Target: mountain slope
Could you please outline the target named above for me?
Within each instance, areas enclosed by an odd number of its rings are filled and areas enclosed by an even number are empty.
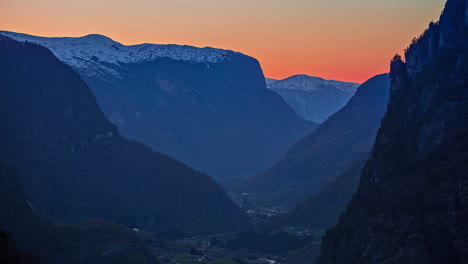
[[[300,118],[284,101],[281,97],[266,88],[263,74],[258,61],[251,57],[235,52],[210,48],[198,48],[186,46],[145,44],[130,46],[126,46],[100,35],[90,35],[79,38],[44,38],[9,32],[1,32],[18,40],[34,42],[49,48],[59,59],[73,67],[82,77],[93,91],[101,108],[110,121],[117,125],[123,136],[146,144],[156,151],[168,154],[199,170],[205,171],[219,180],[254,174],[266,168],[279,159],[286,151],[288,147],[314,129],[315,125]]]
[[[276,79],[268,78],[265,78],[265,82],[268,88],[268,85],[279,80]]]
[[[248,225],[247,217],[230,199],[224,190],[207,175],[196,171],[168,156],[154,152],[146,146],[122,138],[117,128],[106,119],[99,108],[91,91],[76,72],[61,62],[46,48],[32,43],[15,41],[0,35],[0,123],[0,158],[15,167],[23,177],[25,191],[31,203],[43,213],[72,222],[94,219],[108,219],[132,227],[144,228],[154,231],[175,231],[190,234],[203,234],[238,230]]]
[[[85,263],[106,263],[110,264],[127,263],[139,263],[144,264],[157,263],[157,259],[146,244],[139,238],[136,232],[121,226],[103,221],[93,221],[77,225],[55,224],[43,220],[36,215],[26,200],[22,190],[21,180],[14,169],[0,161],[0,229],[8,232],[16,241],[19,248],[33,253],[26,253],[18,254],[18,249],[9,247],[9,254],[14,256],[21,261],[15,263],[46,263],[55,264],[68,263],[72,264]],[[6,241],[11,245],[11,237],[7,236]],[[5,234],[0,234],[0,242],[4,238]]]
[[[468,137],[468,90],[467,86],[468,66],[468,0],[449,0],[439,22],[430,24],[429,29],[420,37],[414,40],[406,53],[406,63],[397,55],[391,63],[391,92],[388,110],[383,120],[369,161],[364,169],[357,193],[337,225],[327,232],[322,244],[322,253],[316,263],[468,263],[468,197]]]
[[[230,190],[237,193],[245,192],[255,194],[262,205],[268,206],[283,205],[291,205],[320,190],[323,186],[343,172],[353,161],[361,155],[370,151],[381,119],[385,111],[388,99],[389,81],[388,75],[384,74],[375,77],[362,84],[347,105],[329,118],[312,133],[295,144],[282,159],[267,170],[253,177],[231,183],[227,185]]]
[[[331,80],[325,80],[321,78],[304,75],[295,75],[282,80],[271,82],[267,82],[267,88],[281,95],[286,102],[304,119],[317,123],[321,123],[334,113],[343,107],[354,94],[359,85],[355,83],[349,83]]]
[[[336,223],[341,212],[343,212],[356,190],[359,184],[359,179],[364,165],[368,158],[369,154],[364,153],[350,164],[348,168],[339,175],[332,181],[323,187],[320,191],[295,205],[293,209],[284,214],[282,214],[275,218],[269,219],[256,228],[259,230],[268,231],[281,230],[291,226],[303,228],[322,229],[327,229]]]

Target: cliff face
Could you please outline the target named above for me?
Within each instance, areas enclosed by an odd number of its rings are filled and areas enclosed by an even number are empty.
[[[405,55],[406,61],[407,74],[409,79],[413,79],[421,72],[425,69],[427,65],[431,63],[435,57],[439,55],[442,50],[454,47],[460,40],[460,32],[464,32],[468,23],[467,17],[468,15],[468,7],[464,0],[452,0],[447,2],[445,9],[441,16],[440,21],[436,23],[432,22],[424,33],[419,37],[414,39],[412,43],[406,51]]]
[[[370,158],[363,171],[358,191],[335,227],[328,231],[322,243],[322,254],[315,263],[468,263],[468,137],[468,78],[468,39],[467,35],[468,21],[468,0],[449,0],[439,22],[431,24],[426,32],[418,39],[414,41],[406,52],[406,63],[396,56],[391,65],[391,89],[389,106],[380,129]]]

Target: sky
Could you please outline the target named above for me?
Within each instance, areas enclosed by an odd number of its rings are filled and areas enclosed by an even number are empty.
[[[345,81],[362,82],[377,74],[388,72],[390,59],[397,53],[402,53],[413,38],[421,34],[431,20],[438,20],[446,0],[76,0],[0,0],[0,30],[5,30],[43,36],[82,36],[93,33],[105,35],[124,44],[156,43],[161,44],[173,43],[203,47],[207,46],[238,51],[254,57],[258,59],[266,77],[280,79],[296,74],[304,74]]]

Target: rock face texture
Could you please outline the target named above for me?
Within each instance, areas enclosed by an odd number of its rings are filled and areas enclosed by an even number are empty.
[[[438,23],[432,23],[427,31],[412,43],[406,53],[406,63],[397,55],[391,64],[391,90],[389,106],[376,140],[370,159],[364,169],[357,193],[336,226],[329,230],[322,243],[322,253],[315,263],[468,263],[468,136],[468,34],[468,0],[449,0]]]
[[[22,189],[21,179],[13,168],[0,161],[0,229],[8,233],[0,232],[0,262],[8,264],[21,264],[40,263],[59,264],[68,263],[72,264],[95,263],[117,264],[124,263],[153,264],[158,262],[155,256],[135,231],[119,225],[103,221],[95,221],[84,223],[78,225],[56,224],[46,221],[37,216],[26,199]]]
[[[369,152],[374,142],[375,136],[387,106],[390,83],[389,74],[383,74],[374,77],[362,84],[358,89],[355,94],[343,108],[329,118],[313,132],[292,146],[286,155],[271,167],[263,172],[252,177],[230,183],[226,185],[232,191],[238,193],[250,193],[256,196],[258,201],[264,206],[290,206],[316,193],[325,185],[346,170],[351,163],[362,155]]]
[[[317,77],[305,75],[295,75],[282,80],[267,80],[267,88],[281,95],[286,102],[304,119],[317,123],[321,123],[344,106],[354,94],[359,85],[356,83],[350,83],[332,80],[327,80]]]
[[[196,171],[168,156],[154,152],[143,144],[127,140],[120,136],[118,129],[104,117],[91,91],[81,77],[68,66],[57,59],[48,49],[33,43],[21,42],[0,35],[0,154],[0,158],[18,170],[22,177],[27,198],[40,213],[71,222],[99,219],[111,220],[130,227],[141,228],[157,232],[162,231],[190,234],[203,234],[237,230],[248,226],[247,216],[231,200],[225,191],[206,174]]]
[[[220,181],[240,176],[251,175],[265,169],[279,159],[291,145],[314,129],[316,125],[299,117],[294,111],[280,96],[266,88],[264,76],[257,59],[236,52],[209,48],[197,48],[188,46],[147,44],[126,46],[101,35],[91,35],[79,38],[44,38],[9,32],[0,32],[17,40],[37,43],[48,48],[61,60],[77,71],[92,90],[102,110],[108,119],[118,127],[123,136],[145,144],[154,150],[174,157],[192,167],[205,172]]]

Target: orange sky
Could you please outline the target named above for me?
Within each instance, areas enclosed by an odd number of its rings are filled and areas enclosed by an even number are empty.
[[[79,36],[95,33],[103,34],[125,44],[150,43],[172,43],[199,46],[209,46],[239,51],[257,58],[261,64],[266,76],[272,78],[284,78],[294,74],[305,74],[346,81],[362,82],[374,75],[388,71],[389,61],[396,52],[402,52],[412,39],[423,31],[431,20],[437,20],[446,0],[81,0],[77,1],[57,0],[0,0],[0,29],[44,36]]]

